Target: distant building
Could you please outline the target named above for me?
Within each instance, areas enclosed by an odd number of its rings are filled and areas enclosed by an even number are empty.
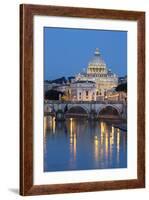
[[[118,84],[123,84],[127,83],[127,76],[122,76],[124,77],[119,77],[118,80]]]
[[[52,89],[53,87],[53,86],[50,82],[46,81],[44,81],[44,92],[48,92],[47,91]]]
[[[78,101],[96,101],[96,83],[92,81],[77,81],[71,84],[71,100]]]
[[[64,93],[63,100],[71,100],[71,89],[70,84],[62,84],[60,85],[56,87],[55,86],[55,90],[60,91],[58,92],[63,92]]]
[[[68,77],[68,82],[71,83],[75,82],[75,76],[72,76]]]
[[[66,91],[70,90],[70,84],[61,84],[57,86],[56,85],[55,90],[63,92],[68,92]]]
[[[108,94],[107,99],[111,101],[121,101],[126,102],[127,100],[127,94],[124,92],[115,92],[117,91],[114,92],[110,94]]]
[[[49,90],[55,90],[59,92],[62,92],[63,94],[62,100],[66,100],[85,101],[90,101],[117,100],[121,100],[126,99],[126,94],[121,93],[116,91],[115,88],[119,85],[117,84],[127,83],[127,76],[118,78],[118,76],[111,71],[107,66],[100,53],[98,48],[96,48],[94,54],[92,58],[89,62],[87,67],[87,71],[83,70],[83,72],[78,74],[75,76],[71,76],[67,78],[66,77],[62,77],[51,81],[45,81],[44,84],[44,90],[45,92]]]
[[[76,74],[76,80],[79,81],[92,81],[96,83],[96,99],[98,100],[102,100],[107,96],[107,92],[108,90],[113,88],[117,86],[118,84],[118,77],[116,74],[112,73],[110,69],[108,69],[106,64],[101,55],[98,48],[96,48],[94,54],[93,58],[91,60],[88,64],[87,72],[81,73],[80,72],[77,76]]]

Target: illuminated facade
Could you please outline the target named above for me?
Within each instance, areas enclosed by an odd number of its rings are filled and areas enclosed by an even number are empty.
[[[96,99],[96,83],[92,81],[77,81],[71,84],[71,99],[75,101],[75,100],[78,101],[95,101]]]
[[[93,58],[91,60],[88,64],[87,72],[85,73],[80,73],[76,76],[76,80],[79,81],[92,81],[96,83],[96,99],[99,100],[104,100],[106,97],[107,99],[108,91],[109,90],[111,90],[113,88],[117,87],[118,83],[118,79],[117,75],[112,73],[110,69],[108,69],[106,64],[101,55],[98,48],[96,48],[94,54]]]
[[[51,83],[45,81],[44,88],[45,88],[45,92],[49,90],[54,90],[62,92],[64,94],[62,100],[66,100],[87,101],[94,101],[111,100],[115,100],[117,101],[122,99],[122,95],[115,91],[115,87],[119,86],[118,85],[118,77],[116,74],[112,73],[110,69],[108,69],[108,68],[100,53],[98,48],[96,48],[93,57],[88,64],[88,66],[86,72],[80,73],[78,74],[70,80],[66,82],[60,83],[53,82]]]

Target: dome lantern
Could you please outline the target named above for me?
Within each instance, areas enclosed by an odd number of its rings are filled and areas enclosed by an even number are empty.
[[[96,48],[94,54],[95,55],[100,55],[99,48]]]

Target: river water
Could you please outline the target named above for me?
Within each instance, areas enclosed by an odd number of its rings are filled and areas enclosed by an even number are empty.
[[[122,121],[105,120],[91,121],[85,119],[78,119],[70,118],[65,121],[61,122],[56,122],[55,119],[47,115],[44,119],[44,171],[54,171],[77,170],[98,169],[127,168],[127,132],[123,131],[118,128],[114,128],[124,125]]]

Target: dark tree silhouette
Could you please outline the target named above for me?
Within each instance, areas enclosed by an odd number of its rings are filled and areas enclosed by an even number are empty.
[[[127,83],[122,83],[124,84],[121,84],[116,87],[116,91],[121,92],[119,91],[127,92]]]
[[[45,92],[45,99],[48,100],[59,100],[60,95],[62,97],[64,95],[63,92],[58,91],[54,90],[49,90]]]

